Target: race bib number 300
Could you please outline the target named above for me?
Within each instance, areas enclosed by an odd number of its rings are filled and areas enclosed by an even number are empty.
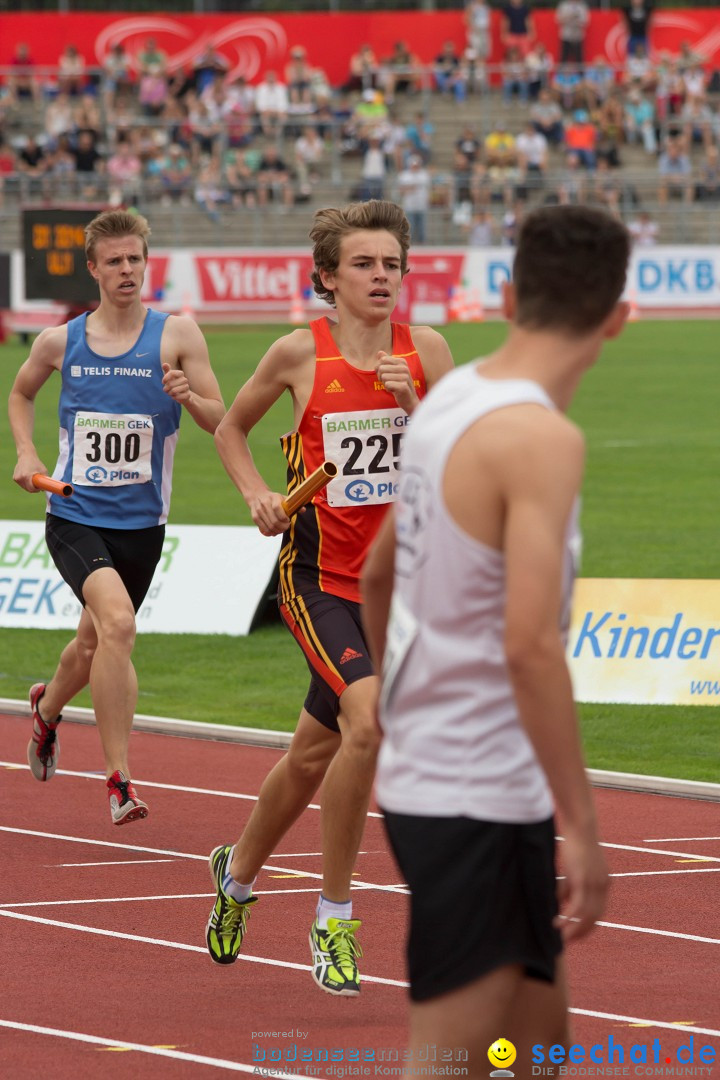
[[[149,482],[152,478],[152,456],[153,424],[151,416],[140,414],[118,414],[87,412],[77,412],[75,420],[72,483],[81,486],[111,487]]]
[[[397,493],[402,435],[409,420],[409,415],[399,408],[325,414],[322,418],[323,441],[325,458],[334,462],[338,468],[338,474],[327,486],[327,502],[332,506],[378,505],[393,501]]]

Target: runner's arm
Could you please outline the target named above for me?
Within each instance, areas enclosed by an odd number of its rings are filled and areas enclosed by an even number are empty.
[[[44,329],[34,341],[27,359],[19,369],[8,399],[8,413],[10,426],[16,446],[17,461],[12,478],[22,489],[33,493],[37,491],[32,482],[33,473],[47,473],[47,468],[38,455],[33,439],[35,416],[34,400],[38,392],[54,371],[61,368],[67,337],[67,327],[63,326]]]
[[[213,434],[225,413],[225,407],[219,386],[211,366],[206,340],[195,320],[188,316],[171,316],[168,321],[168,341],[163,340],[161,355],[163,363],[163,387],[166,393],[185,408],[200,428]]]
[[[567,941],[588,932],[603,911],[607,887],[607,868],[598,842],[594,805],[585,770],[571,682],[559,628],[566,529],[581,478],[584,454],[582,436],[567,419],[545,412],[534,418],[499,465],[505,507],[504,548],[507,586],[505,646],[508,668],[522,722],[545,772],[561,818],[565,839],[562,858],[565,874],[559,894],[564,906],[563,934]]]
[[[412,333],[422,365],[428,390],[446,373],[453,368],[453,359],[446,341],[438,332],[429,327],[418,326],[412,328]],[[394,394],[399,405],[410,415],[418,405],[419,399],[408,365],[404,358],[391,356],[384,352],[379,352],[376,368],[378,376],[388,391]]]

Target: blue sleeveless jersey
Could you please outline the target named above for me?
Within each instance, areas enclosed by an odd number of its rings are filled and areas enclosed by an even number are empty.
[[[105,528],[140,529],[165,523],[168,514],[174,453],[182,408],[162,389],[161,338],[167,315],[149,309],[140,335],[134,346],[121,356],[107,357],[92,352],[85,338],[87,312],[67,324],[67,344],[61,372],[62,386],[59,401],[60,451],[53,477],[73,484],[74,494],[67,499],[54,495],[48,496],[48,512],[66,519]]]

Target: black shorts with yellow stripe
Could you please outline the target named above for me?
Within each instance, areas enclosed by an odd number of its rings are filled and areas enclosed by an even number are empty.
[[[340,731],[337,719],[340,697],[347,687],[358,680],[374,674],[363,630],[359,603],[318,590],[299,595],[280,605],[280,614],[302,650],[311,673],[310,685],[304,706],[308,713],[330,730]]]

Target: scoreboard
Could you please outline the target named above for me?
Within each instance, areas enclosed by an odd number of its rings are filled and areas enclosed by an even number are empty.
[[[28,207],[22,211],[25,278],[25,295],[27,300],[50,300],[73,304],[83,305],[99,299],[97,285],[89,273],[86,266],[84,228],[102,208],[98,206],[81,207]]]

